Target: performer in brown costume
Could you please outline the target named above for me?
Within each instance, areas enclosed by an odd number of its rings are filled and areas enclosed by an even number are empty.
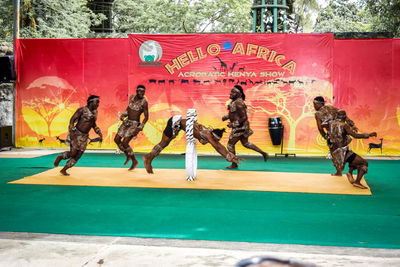
[[[141,131],[148,120],[148,103],[145,97],[145,87],[142,85],[137,85],[136,95],[131,95],[129,98],[129,102],[128,106],[126,110],[122,115],[120,119],[123,123],[119,128],[114,140],[118,146],[120,150],[124,152],[126,156],[126,160],[124,164],[125,165],[131,160],[133,161],[129,170],[133,170],[139,163],[136,159],[133,151],[129,144],[132,139],[136,139],[137,134]],[[144,118],[142,122],[140,122],[140,117],[143,112]]]
[[[355,186],[364,189],[368,188],[364,186],[360,183],[362,176],[367,173],[368,169],[368,165],[367,161],[349,149],[347,140],[349,135],[355,138],[364,138],[366,139],[373,136],[377,136],[376,132],[368,133],[357,133],[353,131],[349,125],[345,123],[346,117],[346,112],[343,110],[339,110],[337,116],[335,120],[331,121],[329,129],[330,148],[332,152],[332,156],[333,162],[340,175],[341,175],[344,169],[346,162],[349,162],[349,171],[347,175],[349,182]],[[357,177],[355,181],[352,174],[354,169],[357,169]]]
[[[242,145],[247,148],[255,151],[260,153],[263,157],[266,162],[268,159],[268,153],[263,151],[255,145],[248,140],[249,136],[253,134],[253,131],[251,130],[247,115],[247,107],[244,102],[245,96],[243,89],[240,85],[235,85],[230,94],[231,103],[228,106],[229,114],[222,117],[222,121],[230,120],[228,127],[232,128],[227,146],[228,150],[235,155],[235,146],[238,141],[241,141]],[[225,168],[230,169],[235,169],[239,166],[234,162],[229,166]]]
[[[171,141],[177,136],[180,130],[186,131],[186,119],[179,115],[177,115],[172,117],[168,120],[166,128],[164,129],[161,141],[153,148],[151,152],[143,156],[144,163],[147,173],[154,173],[151,165],[153,159],[158,156],[163,149],[168,146]],[[200,143],[204,145],[210,143],[218,153],[222,155],[227,161],[236,163],[236,164],[240,163],[240,159],[233,154],[228,151],[219,141],[222,137],[223,133],[226,129],[212,129],[204,126],[198,122],[194,122],[193,129],[193,135]]]
[[[327,140],[328,147],[331,147],[331,142],[329,136],[329,128],[330,124],[337,116],[339,109],[331,105],[325,105],[325,99],[321,96],[317,96],[319,97],[315,97],[313,102],[315,110],[316,110],[315,117],[318,129],[322,137]],[[353,121],[346,117],[345,121],[356,133],[357,129]],[[334,176],[342,176],[341,170],[337,169],[336,173],[332,174]],[[346,138],[347,146],[351,142],[351,138],[348,136]],[[332,151],[330,148],[330,153],[333,161],[335,161],[333,153],[332,155]]]
[[[83,154],[86,149],[87,143],[89,136],[89,132],[92,127],[96,134],[98,134],[102,141],[103,137],[100,128],[96,125],[97,115],[97,109],[99,105],[100,101],[98,96],[92,95],[87,99],[87,105],[83,107],[78,108],[70,120],[69,127],[69,134],[66,140],[66,143],[70,144],[70,151],[63,152],[61,155],[58,155],[54,162],[54,166],[57,167],[61,160],[69,159],[66,164],[60,172],[66,176],[70,175],[65,171],[73,166],[74,166]]]

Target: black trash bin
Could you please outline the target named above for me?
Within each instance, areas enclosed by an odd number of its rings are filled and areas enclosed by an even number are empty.
[[[282,121],[280,117],[270,117],[268,122],[269,130],[271,138],[273,145],[280,145],[282,141],[283,132],[283,128]]]

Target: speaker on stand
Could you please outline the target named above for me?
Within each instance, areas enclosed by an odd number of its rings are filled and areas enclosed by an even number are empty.
[[[296,157],[296,154],[292,153],[283,153],[284,127],[282,123],[282,121],[280,117],[271,117],[268,124],[269,126],[269,130],[272,142],[274,146],[276,145],[280,145],[281,147],[281,153],[275,153],[275,157],[280,156],[286,156],[284,157],[292,156]]]

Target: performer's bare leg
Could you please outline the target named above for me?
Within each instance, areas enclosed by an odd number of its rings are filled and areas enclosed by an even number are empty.
[[[70,155],[71,157],[63,168],[64,169],[60,170],[60,173],[66,176],[67,176],[71,175],[67,173],[66,170],[74,166],[81,157],[83,155],[84,151],[77,150],[75,149],[71,149]]]
[[[336,173],[332,173],[331,176],[342,176],[342,171],[340,170],[335,166],[336,170]]]
[[[155,145],[151,152],[143,156],[142,158],[144,162],[144,166],[145,166],[147,172],[151,174],[154,173],[151,164],[153,159],[158,156],[163,149],[168,146],[172,139],[174,138],[170,138],[163,134],[162,139],[156,146]]]
[[[121,146],[125,149],[123,150],[127,158],[127,159],[124,164],[125,165],[130,161],[128,160],[132,160],[132,163],[130,168],[128,169],[131,170],[132,170],[136,168],[139,163],[136,159],[134,153],[132,149],[129,145],[129,143],[132,139],[135,136],[128,136],[130,137],[126,137],[122,140],[122,144]]]
[[[120,150],[126,155],[126,162],[125,160],[124,165],[126,165],[131,159],[129,155],[125,152],[126,148],[123,144],[122,141],[122,137],[118,135],[116,135],[114,139],[114,141],[117,145]]]
[[[58,167],[59,164],[61,160],[63,160],[71,158],[71,154],[70,151],[66,151],[56,157],[55,161],[54,162],[54,166],[57,167]]]
[[[331,176],[342,176],[342,174],[343,170],[339,167],[339,164],[336,154],[334,154],[334,150],[330,149],[330,152],[332,159],[333,164],[336,170],[336,173],[331,174]]]
[[[235,148],[236,143],[240,140],[240,137],[234,137],[236,138],[229,139],[227,146],[227,150],[235,155],[236,155]],[[238,168],[238,164],[233,162],[232,163],[231,165],[226,167],[226,169],[236,169]]]
[[[249,149],[251,149],[259,153],[263,156],[265,162],[266,161],[267,161],[269,157],[268,153],[267,153],[263,151],[258,147],[254,144],[248,141],[248,138],[242,137],[240,140],[243,146]]]
[[[367,189],[369,188],[361,184],[361,180],[364,175],[368,172],[368,162],[361,157],[357,155],[356,157],[351,164],[355,167],[357,168],[357,177],[354,183],[353,182],[353,186],[363,189]]]
[[[355,181],[353,176],[353,172],[354,168],[353,166],[349,165],[349,171],[346,175],[350,183],[353,184]]]

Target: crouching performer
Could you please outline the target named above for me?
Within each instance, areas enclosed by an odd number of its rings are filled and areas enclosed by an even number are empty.
[[[65,176],[69,176],[66,170],[74,166],[81,157],[86,149],[89,137],[89,131],[93,128],[96,134],[98,134],[101,141],[103,138],[100,128],[96,125],[97,115],[97,109],[99,105],[100,101],[98,96],[92,95],[87,99],[87,105],[83,107],[78,108],[70,120],[69,127],[69,133],[66,141],[70,146],[70,151],[63,152],[61,155],[58,155],[54,162],[54,166],[57,167],[61,160],[69,159],[66,164],[60,172]]]
[[[170,118],[165,129],[164,129],[161,141],[153,148],[151,152],[143,156],[144,163],[147,173],[154,173],[151,165],[153,159],[158,156],[163,149],[168,146],[171,141],[177,136],[180,130],[186,131],[186,119],[179,115],[177,115]],[[226,129],[212,129],[204,126],[195,121],[193,124],[193,135],[200,143],[204,145],[210,143],[218,153],[224,157],[228,161],[236,164],[240,163],[240,159],[236,157],[233,153],[229,152],[219,141],[222,137]]]
[[[377,136],[376,132],[368,133],[356,133],[345,121],[347,117],[345,110],[338,110],[337,118],[330,123],[329,132],[328,132],[330,143],[330,149],[332,152],[332,157],[334,165],[337,170],[341,176],[347,161],[349,164],[349,172],[346,174],[349,181],[353,186],[358,187],[363,189],[367,189],[367,187],[363,186],[360,182],[364,174],[366,174],[368,170],[368,162],[364,159],[349,149],[348,144],[348,140],[349,136],[356,138],[364,138],[366,139],[370,137]],[[357,177],[354,181],[353,174],[353,170],[357,168]]]

